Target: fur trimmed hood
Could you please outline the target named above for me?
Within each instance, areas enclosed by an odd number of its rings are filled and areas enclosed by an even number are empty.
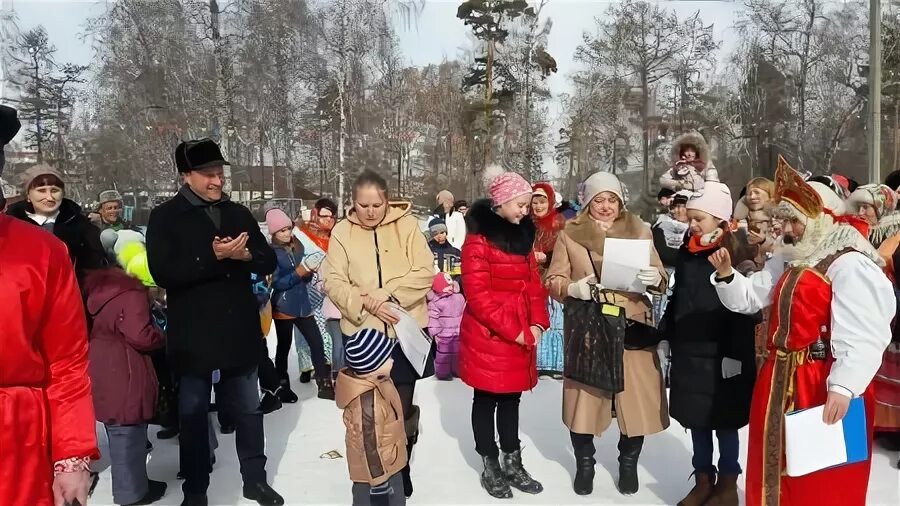
[[[519,224],[512,224],[494,212],[489,198],[476,201],[471,207],[466,217],[468,234],[474,234],[481,235],[494,246],[507,253],[521,255],[528,255],[533,249],[536,233],[536,228],[530,216],[526,216]]]
[[[671,154],[671,159],[673,163],[680,159],[680,152],[683,145],[691,145],[697,148],[698,154],[698,158],[702,161],[709,167],[711,162],[709,145],[701,134],[695,130],[681,135],[675,139],[672,145]]]

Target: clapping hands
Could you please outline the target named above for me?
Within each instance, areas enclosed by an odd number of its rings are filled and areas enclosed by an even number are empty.
[[[250,259],[251,255],[246,246],[249,238],[248,233],[244,232],[235,238],[227,237],[222,238],[218,236],[214,237],[212,245],[217,260],[232,259],[245,261]]]

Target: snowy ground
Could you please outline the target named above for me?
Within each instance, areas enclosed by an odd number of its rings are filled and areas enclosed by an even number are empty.
[[[576,496],[571,487],[574,471],[573,456],[567,432],[561,421],[561,383],[550,379],[542,379],[534,391],[522,396],[520,428],[525,466],[544,485],[545,491],[536,497],[516,492],[513,500],[493,500],[480,487],[481,460],[474,450],[470,421],[471,390],[459,381],[447,382],[428,380],[420,382],[415,399],[421,407],[422,432],[415,450],[412,469],[415,492],[408,505],[541,504],[555,506],[577,504],[675,505],[693,485],[689,479],[691,455],[689,435],[675,423],[664,433],[647,438],[639,467],[641,491],[632,497],[622,497],[615,488],[617,432],[613,429],[596,441],[598,463],[594,494],[587,497]],[[265,417],[269,477],[274,488],[284,496],[288,505],[347,505],[351,503],[350,486],[345,459],[329,460],[319,457],[333,449],[344,454],[344,430],[339,411],[332,402],[316,399],[314,385],[299,385],[295,380],[294,387],[301,400]],[[219,435],[220,445],[209,491],[210,505],[245,505],[257,504],[242,498],[240,474],[234,447],[234,435]],[[156,441],[157,427],[152,427],[150,433],[154,448],[149,459],[149,474],[152,479],[168,481],[169,489],[159,505],[179,505],[182,499],[181,484],[175,477],[178,470],[177,440]],[[894,466],[898,455],[879,451],[874,455],[867,505],[900,505],[900,473]],[[101,479],[89,504],[93,506],[113,505],[108,461],[100,461]],[[746,457],[746,429],[742,434],[742,452]],[[296,368],[293,350],[290,364]]]

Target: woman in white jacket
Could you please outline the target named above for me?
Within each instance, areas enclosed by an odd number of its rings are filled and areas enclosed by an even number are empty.
[[[449,190],[443,190],[438,193],[436,200],[438,204],[434,211],[433,216],[443,219],[447,226],[447,239],[450,244],[457,249],[461,249],[466,237],[466,225],[464,215],[454,209],[454,196]]]

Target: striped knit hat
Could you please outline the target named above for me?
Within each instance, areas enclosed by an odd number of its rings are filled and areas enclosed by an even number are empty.
[[[367,374],[379,369],[391,356],[396,341],[387,337],[384,333],[374,329],[363,329],[348,338],[345,344],[345,362],[348,368],[358,374]]]

